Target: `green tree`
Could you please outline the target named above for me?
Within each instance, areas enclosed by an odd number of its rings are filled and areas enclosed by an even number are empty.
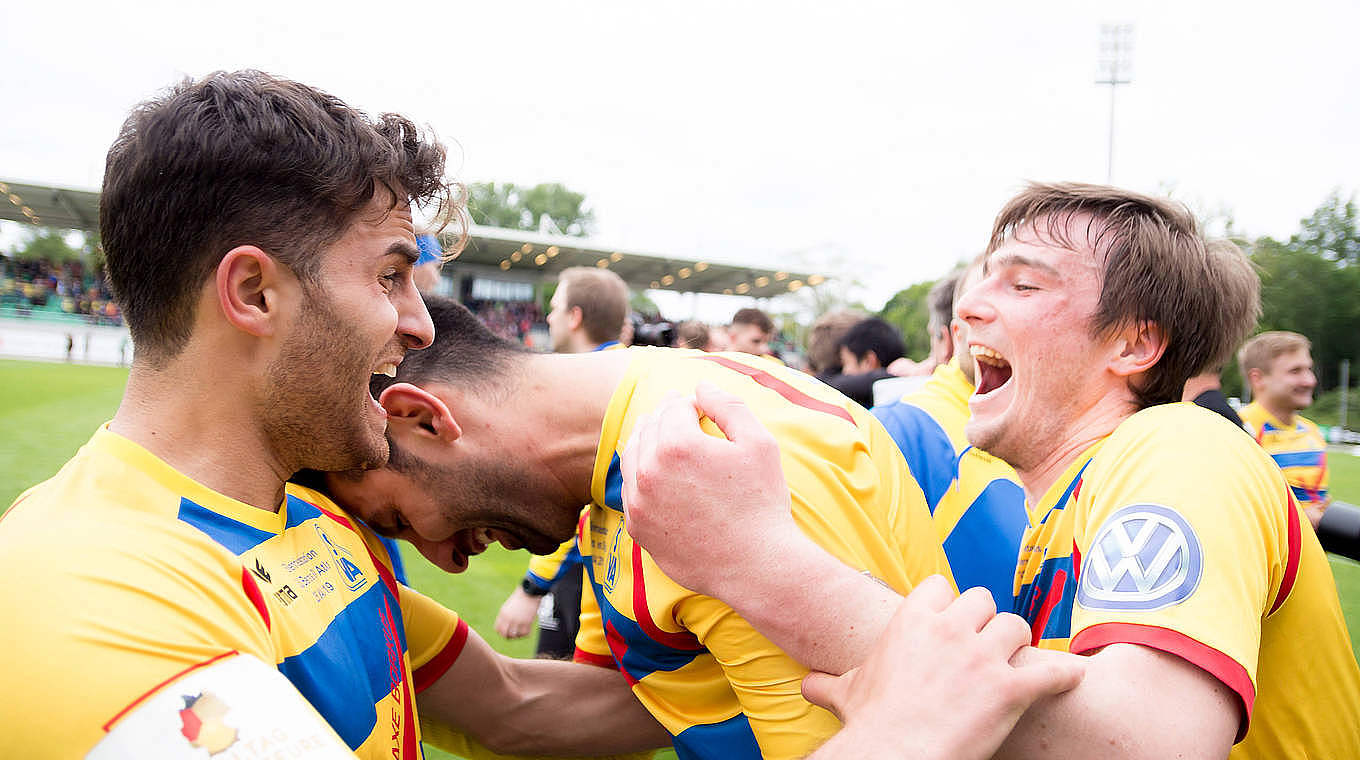
[[[937,281],[933,280],[914,284],[894,294],[883,307],[878,316],[898,328],[901,333],[907,348],[907,356],[918,361],[928,357],[930,350],[930,342],[928,332],[929,311],[928,294]]]
[[[38,228],[22,246],[14,251],[14,256],[19,259],[28,260],[43,260],[58,263],[84,259],[87,254],[83,247],[74,247],[66,241],[66,232],[45,228]]]
[[[1261,330],[1290,330],[1307,336],[1313,344],[1312,352],[1321,389],[1334,388],[1339,382],[1338,371],[1341,359],[1360,360],[1360,227],[1353,201],[1342,201],[1338,193],[1333,193],[1314,213],[1300,222],[1300,230],[1285,243],[1266,237],[1258,239],[1252,247],[1252,258],[1260,273],[1262,310]]]
[[[540,184],[530,187],[522,187],[512,183],[472,183],[469,188],[469,210],[474,222],[483,225],[512,229],[538,231],[546,218],[563,234],[574,236],[586,236],[593,230],[594,220],[593,211],[585,209],[585,196],[557,183]]]

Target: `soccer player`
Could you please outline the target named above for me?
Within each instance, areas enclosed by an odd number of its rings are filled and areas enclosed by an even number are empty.
[[[901,449],[912,473],[925,494],[956,585],[960,590],[980,586],[990,591],[997,609],[1011,610],[1016,557],[1028,520],[1024,491],[1014,470],[1005,462],[970,444],[964,432],[970,415],[967,401],[974,391],[975,363],[968,351],[968,325],[963,320],[953,319],[950,328],[954,345],[951,359],[938,366],[923,387],[904,396],[900,401],[871,409]],[[952,302],[957,302],[965,290],[981,281],[983,260],[979,258],[957,278]]]
[[[778,485],[792,494],[796,519],[826,551],[902,593],[945,566],[924,501],[891,439],[868,412],[805,375],[759,358],[663,349],[548,355],[530,354],[496,338],[461,305],[429,299],[436,337],[432,348],[409,356],[379,397],[388,411],[392,457],[384,469],[329,478],[329,491],[379,531],[409,540],[436,565],[457,573],[491,541],[543,552],[576,530],[599,615],[589,628],[583,616],[578,659],[622,671],[642,704],[668,729],[682,758],[795,758],[804,756],[838,728],[834,716],[805,702],[798,687],[807,670],[759,635],[726,605],[678,586],[657,569],[624,530],[619,456],[636,420],[674,392],[690,393],[701,380],[714,383],[745,399],[778,439],[787,475]],[[591,505],[577,528],[581,503]]]
[[[54,477],[23,493],[0,522],[0,568],[10,580],[0,593],[1,680],[0,731],[6,756],[29,758],[122,758],[187,755],[420,758],[420,717],[460,728],[503,751],[604,752],[659,746],[666,736],[616,675],[568,663],[513,661],[496,654],[453,613],[394,581],[388,555],[371,532],[319,493],[284,481],[301,468],[338,469],[379,465],[387,459],[386,414],[369,393],[369,377],[394,373],[407,352],[430,344],[433,328],[411,277],[418,253],[410,205],[448,200],[443,151],[398,114],[372,119],[323,91],[247,70],[185,82],[133,110],[109,152],[101,198],[101,238],[112,284],[136,344],[127,387],[118,411]]]
[[[968,439],[1014,465],[1035,508],[1036,521],[1024,538],[1017,571],[1017,612],[1027,618],[1039,646],[1086,655],[1086,676],[1077,688],[1026,711],[998,755],[1004,757],[1360,757],[1360,681],[1327,560],[1278,468],[1263,451],[1217,415],[1190,404],[1176,403],[1189,376],[1224,359],[1255,321],[1257,299],[1233,299],[1216,281],[1191,213],[1170,202],[1107,187],[1057,183],[1031,186],[1005,206],[995,225],[982,283],[965,293],[956,310],[969,326],[969,347],[979,366]],[[728,602],[757,629],[816,667],[834,671],[859,662],[867,650],[861,637],[836,638],[844,630],[883,630],[883,592],[821,554],[795,530],[777,486],[777,461],[759,442],[723,441],[701,434],[692,403],[652,433],[657,445],[629,447],[625,500],[631,532],[673,579]],[[710,414],[741,402],[713,392],[699,394],[699,409]],[[718,484],[737,471],[750,481],[734,493]]]
[[[1312,404],[1312,394],[1317,382],[1310,353],[1311,345],[1306,336],[1286,331],[1271,331],[1255,336],[1240,348],[1238,354],[1239,366],[1251,390],[1253,401],[1241,410],[1241,416],[1252,434],[1284,472],[1296,499],[1304,508],[1310,522],[1316,528],[1331,500],[1328,489],[1326,441],[1317,425],[1298,413]]]
[[[583,560],[573,535],[550,555],[533,557],[523,578],[500,608],[495,623],[496,632],[509,639],[528,635],[537,612],[540,628],[536,656],[557,659],[572,659],[580,623],[583,586]],[[629,310],[627,285],[616,272],[592,267],[570,267],[561,272],[547,319],[554,350],[560,353],[582,353],[620,348],[623,326],[627,321]]]

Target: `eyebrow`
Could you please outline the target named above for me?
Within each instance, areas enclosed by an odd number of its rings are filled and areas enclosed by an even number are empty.
[[[399,240],[390,245],[383,255],[400,255],[407,259],[407,263],[414,264],[418,261],[420,255],[419,248],[410,242],[403,240]]]
[[[1034,269],[1054,277],[1061,277],[1061,272],[1052,265],[1034,258],[1015,253],[1007,253],[988,257],[984,266],[989,270],[992,266],[1011,267],[1022,267]]]

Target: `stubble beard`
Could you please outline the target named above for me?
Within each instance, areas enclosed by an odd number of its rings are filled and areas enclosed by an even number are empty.
[[[356,355],[356,348],[366,342],[322,294],[306,294],[298,327],[269,369],[261,410],[265,434],[280,460],[298,469],[340,471],[373,468],[387,462],[388,448],[384,432],[369,429],[368,395],[351,386],[356,378],[369,376],[373,357]]]

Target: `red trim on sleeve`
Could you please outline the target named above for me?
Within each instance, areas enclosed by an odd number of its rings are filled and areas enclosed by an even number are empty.
[[[445,674],[458,658],[466,644],[469,633],[469,627],[465,620],[460,619],[453,634],[443,648],[429,661],[414,672],[414,684],[416,694],[420,694]]]
[[[242,586],[245,594],[262,618],[268,631],[272,629],[270,616],[263,595],[250,571],[242,567]]]
[[[1180,632],[1157,626],[1122,623],[1104,623],[1088,627],[1073,637],[1069,644],[1069,652],[1081,654],[1112,644],[1121,643],[1137,644],[1178,656],[1213,676],[1238,695],[1242,702],[1244,716],[1240,724],[1236,741],[1240,742],[1247,732],[1256,694],[1255,687],[1244,667],[1229,656]]]
[[[1296,579],[1301,551],[1301,528],[1299,516],[1299,511],[1291,490],[1286,486],[1288,521],[1288,556],[1284,575],[1278,592],[1268,614],[1272,614],[1284,603],[1291,591]]]
[[[793,404],[839,417],[853,425],[855,421],[849,412],[842,407],[816,399],[797,389],[767,372],[721,356],[704,356],[699,358],[713,362],[749,377],[762,386],[774,391]]]
[[[192,665],[170,676],[154,686],[133,700],[104,724],[102,728],[106,733],[110,731],[112,726],[135,707],[166,686],[193,671],[207,666],[225,658],[239,654],[238,650],[230,650],[198,663]]]
[[[703,647],[691,632],[668,632],[657,627],[650,614],[647,601],[641,547],[637,544],[633,544],[632,552],[633,586],[633,611],[635,620],[646,635],[657,642],[674,649],[689,651],[702,651]]]
[[[604,655],[586,651],[577,646],[572,658],[574,662],[605,668],[613,670],[617,670],[618,666],[611,655]]]

